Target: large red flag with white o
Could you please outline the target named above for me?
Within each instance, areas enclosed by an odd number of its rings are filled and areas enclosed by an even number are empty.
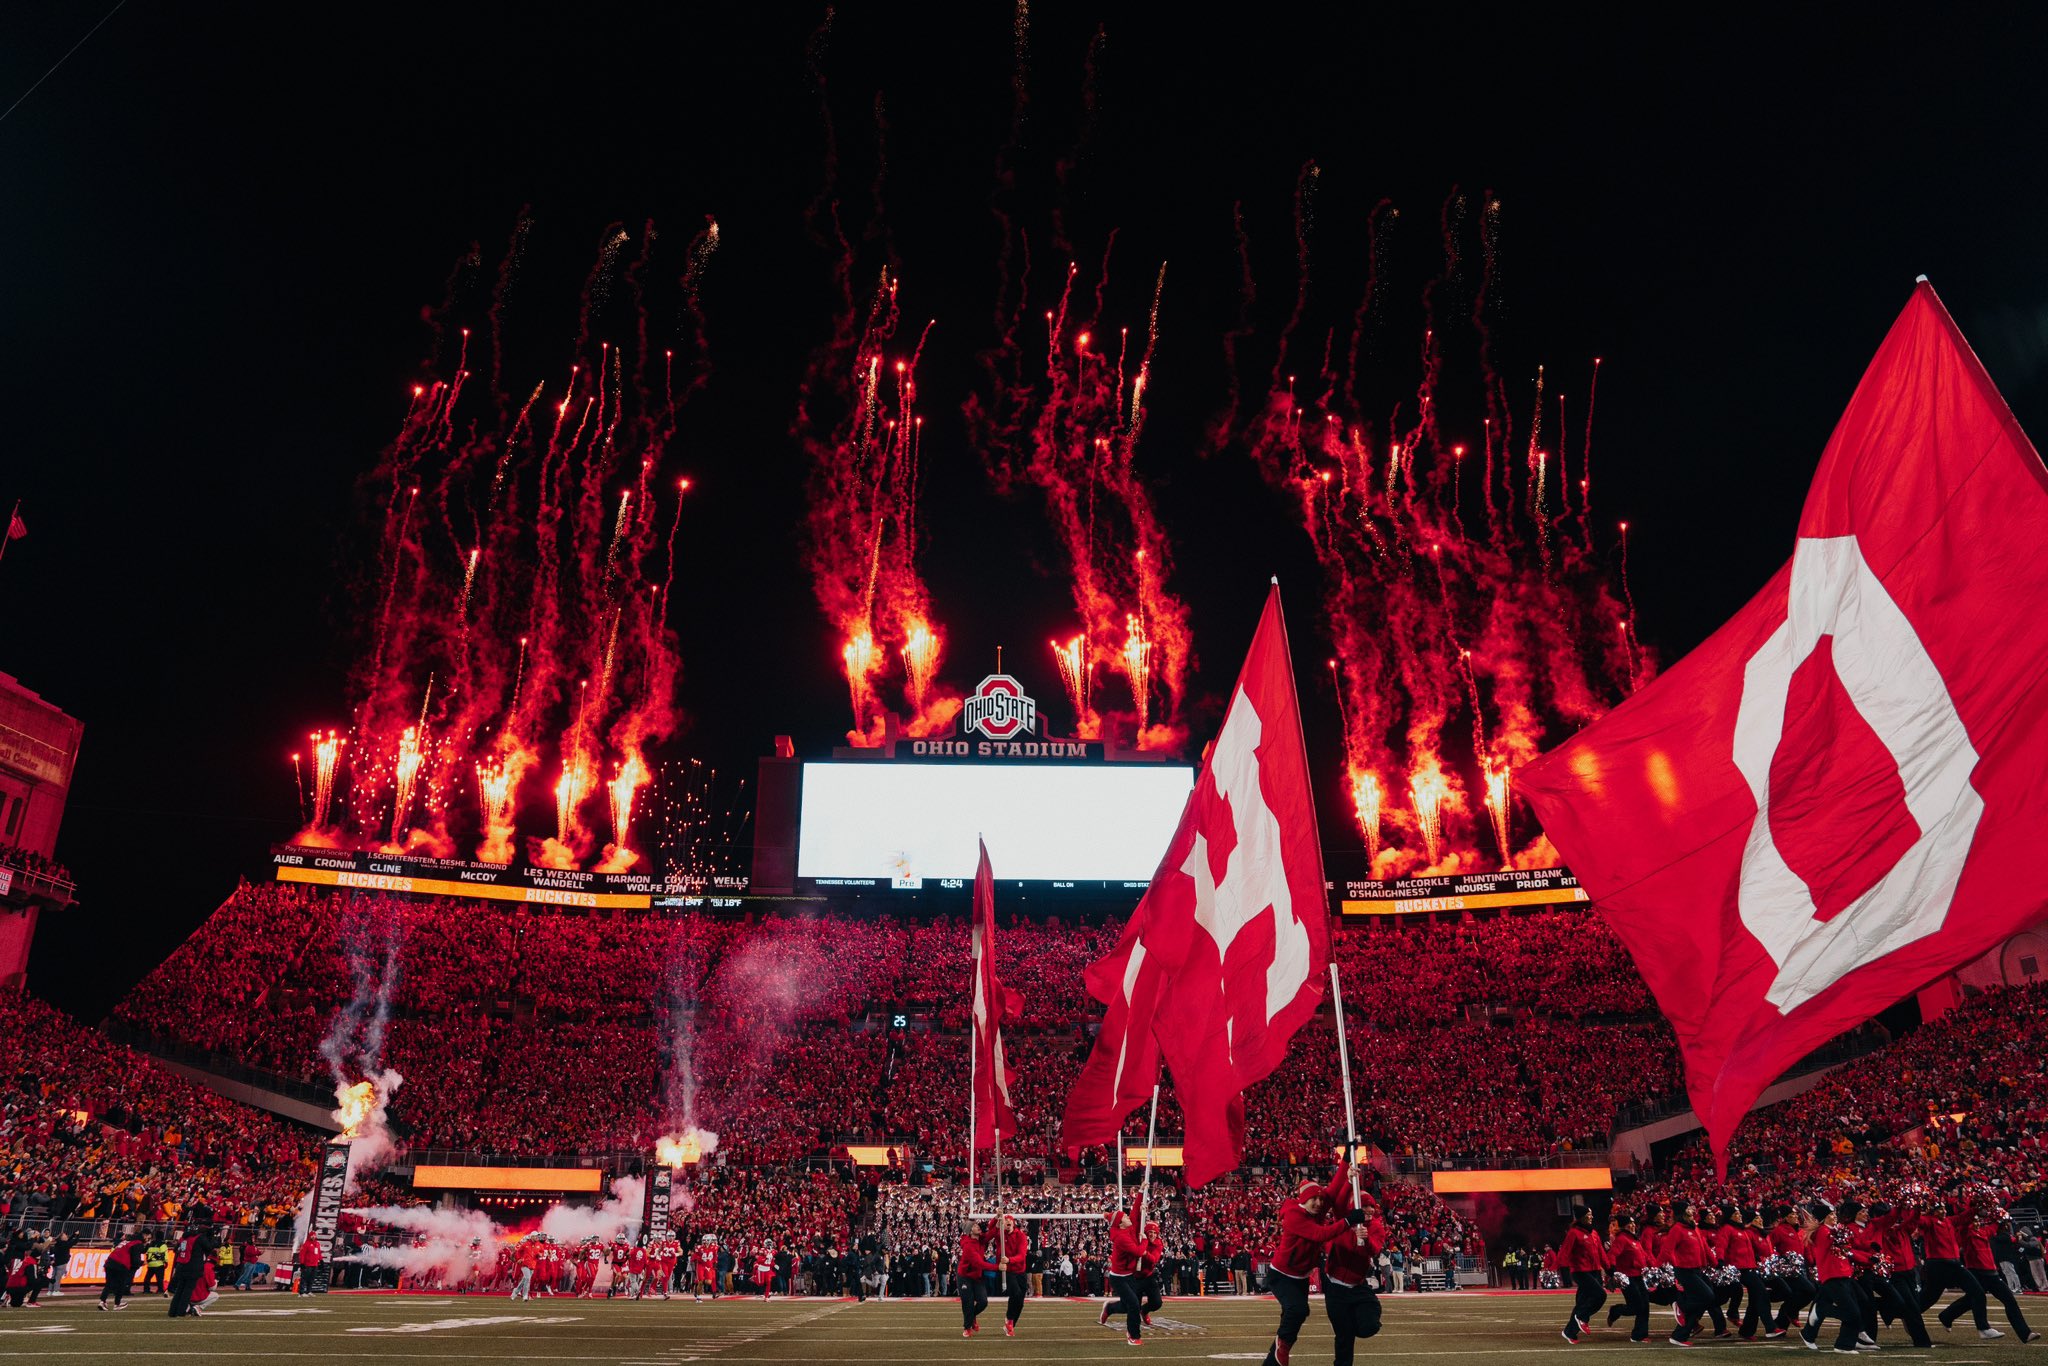
[[[2042,917],[2041,855],[2048,837],[2048,473],[1932,288],[1923,280],[1885,339],[1826,447],[1803,511],[1792,559],[1740,613],[1670,671],[1578,736],[1523,770],[1518,780],[1557,848],[1625,942],[1680,1038],[1693,1102],[1724,1166],[1729,1138],[1761,1090],[1808,1051]]]
[[[977,1149],[989,1147],[1000,1137],[1015,1137],[1018,1127],[1011,1091],[1014,1077],[1003,1046],[1002,1025],[1022,1017],[1022,997],[999,980],[995,965],[994,882],[985,842],[980,848],[973,897],[974,922],[970,939],[973,965],[972,1012],[974,1060],[974,1109],[973,1142]]]
[[[1327,972],[1327,904],[1317,829],[1292,671],[1276,587],[1272,589],[1226,715],[1164,857],[1116,950],[1086,971],[1090,991],[1110,1008],[1092,1053],[1068,1099],[1062,1140],[1070,1146],[1111,1141],[1125,1113],[1150,1094],[1162,1055],[1186,1121],[1185,1177],[1195,1187],[1235,1167],[1242,1155],[1245,1123],[1242,1091],[1278,1067],[1294,1032],[1318,1009]]]

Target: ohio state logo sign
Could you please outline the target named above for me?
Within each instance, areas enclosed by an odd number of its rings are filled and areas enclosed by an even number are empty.
[[[1023,733],[1035,733],[1037,717],[1036,701],[1024,692],[1017,680],[1005,673],[986,676],[965,700],[962,709],[962,723],[965,729],[993,739],[1006,740]]]

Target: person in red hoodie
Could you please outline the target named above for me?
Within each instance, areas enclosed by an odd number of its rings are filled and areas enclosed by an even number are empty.
[[[2004,1211],[1996,1209],[1994,1199],[1980,1192],[1972,1201],[1969,1212],[1956,1214],[1953,1220],[1962,1248],[1964,1263],[1985,1293],[2001,1303],[2014,1330],[2022,1342],[2034,1342],[2039,1336],[2029,1325],[1993,1256],[1990,1239],[2004,1219]],[[1962,1301],[1941,1311],[1940,1319],[1944,1328],[1949,1330],[1962,1311]],[[2000,1331],[1989,1327],[1988,1322],[1979,1331],[1979,1337],[1988,1339],[2004,1336]]]
[[[1871,1207],[1871,1217],[1867,1225],[1868,1234],[1888,1265],[1883,1280],[1874,1286],[1880,1297],[1880,1307],[1891,1317],[1903,1322],[1914,1345],[1923,1349],[1932,1345],[1920,1310],[1916,1271],[1917,1263],[1907,1205],[1876,1204]]]
[[[1800,1210],[1786,1205],[1769,1233],[1772,1255],[1777,1264],[1776,1278],[1784,1297],[1767,1337],[1782,1338],[1801,1312],[1817,1298],[1818,1286],[1811,1274],[1811,1246],[1809,1234],[1801,1227]]]
[[[1769,1243],[1762,1230],[1763,1216],[1758,1208],[1737,1209],[1724,1227],[1728,1230],[1722,1245],[1722,1264],[1734,1269],[1738,1277],[1739,1297],[1744,1307],[1739,1323],[1739,1336],[1746,1341],[1754,1341],[1761,1323],[1766,1329],[1772,1322],[1769,1305],[1769,1292],[1761,1268],[1769,1253]],[[1731,1301],[1729,1313],[1735,1313],[1735,1301]]]
[[[1325,1307],[1335,1338],[1333,1366],[1352,1366],[1355,1341],[1376,1336],[1382,1327],[1381,1307],[1374,1286],[1377,1259],[1389,1237],[1375,1197],[1362,1187],[1354,1203],[1351,1182],[1341,1179],[1331,1187],[1333,1211],[1348,1218],[1354,1207],[1366,1215],[1366,1220],[1327,1244],[1323,1277]]]
[[[987,1235],[990,1256],[1001,1273],[1001,1281],[1007,1301],[1004,1327],[1006,1335],[1014,1338],[1029,1287],[1028,1269],[1029,1237],[1010,1214],[1004,1213],[988,1224]]]
[[[1818,1200],[1807,1211],[1816,1274],[1820,1288],[1810,1323],[1800,1331],[1805,1347],[1817,1351],[1820,1328],[1830,1316],[1841,1323],[1834,1349],[1838,1353],[1855,1354],[1864,1325],[1861,1312],[1853,1295],[1853,1279],[1859,1265],[1867,1263],[1871,1254],[1855,1247],[1851,1232],[1841,1226],[1840,1212]],[[1853,1216],[1860,1209],[1852,1200],[1843,1207]]]
[[[1576,1292],[1573,1307],[1561,1334],[1566,1341],[1576,1345],[1584,1335],[1592,1316],[1606,1301],[1603,1279],[1608,1263],[1606,1251],[1595,1229],[1595,1215],[1592,1207],[1581,1205],[1557,1249],[1556,1259],[1559,1272],[1570,1281]]]
[[[963,1317],[963,1338],[970,1338],[978,1332],[978,1318],[990,1303],[984,1278],[988,1272],[998,1270],[998,1266],[988,1258],[981,1234],[973,1220],[963,1220],[956,1271]]]
[[[1274,1342],[1265,1357],[1265,1366],[1288,1366],[1291,1349],[1309,1315],[1309,1275],[1320,1267],[1324,1247],[1348,1229],[1366,1223],[1366,1214],[1357,1208],[1338,1218],[1328,1217],[1334,1206],[1335,1189],[1347,1179],[1348,1167],[1340,1161],[1334,1178],[1327,1187],[1311,1180],[1301,1181],[1295,1195],[1282,1203],[1279,1213],[1280,1239],[1267,1270],[1266,1287],[1280,1304],[1280,1319]]]
[[[1623,1215],[1618,1219],[1607,1250],[1608,1264],[1622,1297],[1609,1308],[1608,1326],[1612,1327],[1624,1314],[1633,1315],[1634,1320],[1630,1335],[1632,1342],[1648,1341],[1651,1304],[1643,1279],[1649,1263],[1648,1256],[1638,1236],[1638,1223],[1633,1215]]]
[[[1675,1346],[1690,1347],[1692,1336],[1701,1318],[1711,1310],[1718,1316],[1718,1294],[1705,1275],[1710,1256],[1705,1235],[1696,1223],[1696,1211],[1692,1201],[1682,1200],[1674,1204],[1674,1223],[1664,1242],[1664,1252],[1673,1269],[1677,1287],[1677,1326],[1668,1340]]]
[[[1135,1284],[1146,1249],[1136,1224],[1141,1197],[1134,1194],[1130,1210],[1114,1209],[1109,1216],[1111,1249],[1105,1277],[1113,1298],[1105,1304],[1098,1318],[1100,1324],[1106,1325],[1113,1311],[1121,1306],[1125,1317],[1128,1344],[1141,1345],[1145,1313],[1141,1293]]]
[[[1949,1201],[1937,1195],[1924,1208],[1915,1210],[1909,1217],[1910,1230],[1921,1237],[1926,1255],[1922,1279],[1920,1308],[1924,1316],[1950,1288],[1961,1292],[1951,1314],[1945,1310],[1941,1317],[1945,1330],[1952,1329],[1953,1321],[1967,1311],[1981,1334],[1990,1332],[1984,1288],[1961,1260],[1961,1242],[1956,1223],[1951,1219]]]

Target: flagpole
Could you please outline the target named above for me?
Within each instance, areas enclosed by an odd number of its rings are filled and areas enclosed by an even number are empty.
[[[1149,1218],[1149,1189],[1152,1177],[1156,1142],[1156,1122],[1160,1091],[1160,1084],[1155,1080],[1151,1101],[1148,1123],[1148,1140],[1145,1172],[1141,1186],[1140,1207],[1145,1217]],[[1142,1234],[1142,1221],[1138,1231]]]
[[[1124,1204],[1124,1137],[1120,1127],[1115,1142],[1115,1158],[1118,1208],[1122,1208]]]
[[[1360,1183],[1356,1159],[1357,1136],[1354,1104],[1348,1060],[1348,1044],[1338,963],[1332,961],[1329,965],[1333,1004],[1335,1008],[1341,1072],[1347,1123],[1347,1166],[1349,1171],[1354,1209],[1360,1206]],[[1364,1243],[1363,1225],[1356,1231],[1358,1243]]]
[[[969,1206],[971,1212],[977,1191],[976,1178],[976,1148],[977,1126],[976,1100],[978,1087],[978,1033],[975,1025],[971,1019],[968,1033],[970,1061],[969,1118],[967,1133],[967,1159],[970,1197]],[[972,945],[981,936],[978,923],[971,932],[970,941]],[[978,989],[979,984],[979,960],[977,954],[974,958]]]

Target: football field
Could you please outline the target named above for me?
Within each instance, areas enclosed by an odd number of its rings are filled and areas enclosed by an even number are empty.
[[[98,1312],[92,1291],[77,1291],[33,1311],[0,1311],[0,1360],[91,1365],[150,1361],[399,1363],[562,1362],[610,1366],[664,1366],[685,1362],[867,1364],[898,1362],[1258,1361],[1268,1345],[1278,1312],[1270,1298],[1173,1300],[1158,1313],[1141,1349],[1128,1348],[1120,1330],[1097,1326],[1094,1306],[1074,1301],[1031,1301],[1014,1340],[1003,1336],[1000,1300],[984,1315],[979,1336],[963,1342],[957,1305],[950,1301],[755,1300],[614,1302],[562,1298],[513,1303],[501,1297],[347,1294],[300,1298],[270,1293],[228,1293],[200,1319],[168,1320],[162,1299],[136,1300],[122,1313]],[[1653,1320],[1655,1346],[1630,1344],[1622,1331],[1593,1333],[1575,1348],[1557,1335],[1569,1301],[1563,1294],[1466,1294],[1388,1297],[1383,1333],[1358,1347],[1360,1362],[1508,1365],[1533,1356],[1678,1354],[1661,1340],[1671,1323],[1664,1310]],[[1982,1342],[1966,1322],[1929,1351],[1915,1351],[1897,1330],[1885,1334],[1878,1360],[1934,1361],[1953,1366],[2012,1366],[2047,1352],[2006,1339]],[[1293,1356],[1298,1366],[1329,1362],[1332,1336],[1318,1299]],[[1704,1341],[1694,1350],[1776,1358],[1803,1350],[1790,1338],[1776,1344]]]

